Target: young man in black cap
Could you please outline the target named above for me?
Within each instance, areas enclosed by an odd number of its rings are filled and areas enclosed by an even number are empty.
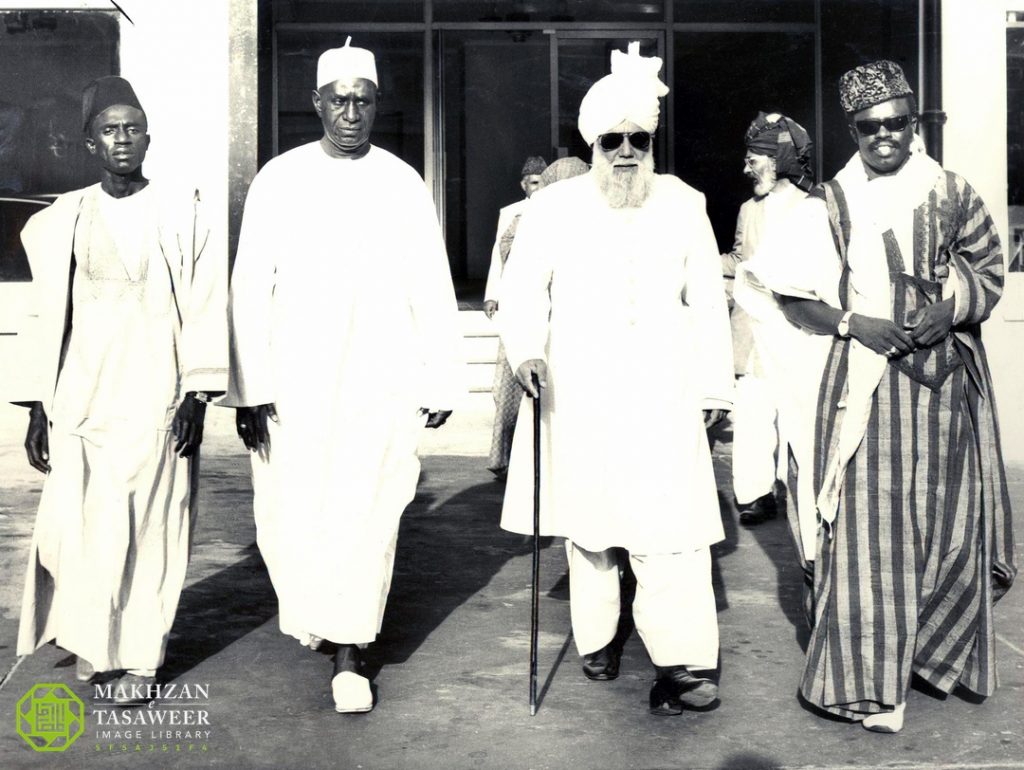
[[[96,672],[120,672],[112,691],[115,700],[127,703],[146,699],[162,661],[185,575],[196,500],[199,450],[207,401],[227,388],[226,257],[216,249],[201,215],[198,191],[151,184],[141,171],[150,142],[146,115],[130,83],[121,77],[105,77],[92,82],[83,93],[83,126],[87,150],[98,160],[101,182],[66,194],[26,223],[22,236],[40,301],[31,361],[33,391],[26,445],[30,465],[47,474],[34,533],[22,608],[18,653],[25,656],[50,639],[78,656],[78,679],[86,681]]]

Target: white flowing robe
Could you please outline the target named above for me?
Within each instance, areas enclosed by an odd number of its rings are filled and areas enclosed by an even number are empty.
[[[618,546],[638,554],[678,553],[708,546],[724,537],[702,408],[729,408],[733,390],[732,348],[719,251],[705,210],[704,196],[671,175],[657,175],[650,197],[640,209],[610,209],[590,173],[537,192],[521,221],[502,282],[500,330],[513,370],[528,359],[546,359],[549,371],[542,412],[541,533],[566,537],[591,552]],[[515,434],[501,526],[519,533],[532,532],[533,464],[531,407],[525,400]]]
[[[270,424],[270,449],[252,457],[258,542],[279,600],[281,630],[305,642],[311,635],[341,643],[369,643],[379,631],[391,576],[399,517],[414,495],[419,471],[416,444],[424,419],[418,408],[452,409],[465,386],[456,304],[444,245],[431,198],[419,174],[392,154],[374,146],[361,160],[332,159],[314,142],[280,155],[256,175],[247,199],[231,290],[232,355],[228,405],[245,406],[274,403],[280,422]]]
[[[225,391],[227,378],[226,255],[212,249],[195,190],[164,189],[153,183],[134,195],[115,200],[96,186],[63,195],[27,223],[22,235],[32,271],[36,311],[29,330],[33,350],[30,400],[41,401],[50,419],[49,452],[52,469],[44,484],[28,565],[17,652],[25,655],[51,639],[101,670],[157,668],[161,665],[185,575],[196,508],[198,454],[188,459],[175,455],[171,421],[186,391]],[[73,248],[75,261],[70,332],[62,366],[58,366],[64,334]]]
[[[790,371],[783,411],[790,416],[787,432],[799,467],[797,505],[803,554],[814,554],[819,521],[833,522],[847,466],[865,434],[873,396],[889,360],[853,339],[850,344],[849,393],[843,405],[845,416],[839,432],[839,449],[826,471],[822,490],[815,496],[813,475],[815,428],[821,380],[833,337],[803,332],[773,313],[761,295],[766,291],[788,296],[819,300],[840,309],[839,291],[841,267],[839,260],[822,257],[836,253],[825,204],[817,199],[807,197],[794,206],[783,227],[771,231],[737,280],[738,293],[742,282],[750,291],[737,294],[737,301],[745,303],[750,312],[773,324],[782,346],[776,346],[777,365]],[[869,180],[860,157],[855,155],[837,175],[851,209],[851,220],[858,223],[848,247],[852,292],[851,311],[875,318],[891,318],[889,278],[881,234],[890,229],[904,254],[913,254],[913,218],[905,215],[906,201],[923,201],[942,175],[942,169],[924,154],[924,145],[916,140],[912,154],[899,174]],[[943,283],[943,298],[956,297],[956,275]]]
[[[485,287],[484,300],[492,300],[498,303],[500,296],[500,285],[503,268],[503,261],[500,248],[503,235],[513,221],[526,207],[528,199],[522,199],[500,209],[495,240],[492,249],[490,264]]]
[[[806,194],[795,186],[789,186],[781,197],[773,193],[766,198],[766,216],[759,233],[759,241],[746,260],[737,265],[734,295],[737,305],[743,308],[748,318],[757,354],[757,373],[769,386],[773,403],[778,411],[778,433],[780,445],[780,464],[786,468],[790,451],[798,468],[812,469],[814,454],[814,425],[822,371],[831,343],[830,338],[800,329],[785,318],[777,297],[757,280],[757,273],[776,269],[776,263],[785,263],[793,259],[789,249],[797,232],[803,232],[805,222],[801,213],[806,204]],[[796,501],[804,547],[813,551],[817,525],[812,472],[805,472],[796,476],[797,487],[788,491]]]

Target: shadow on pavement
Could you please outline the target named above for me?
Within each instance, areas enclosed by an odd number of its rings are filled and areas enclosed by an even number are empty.
[[[185,588],[181,596],[174,624],[171,631],[164,665],[160,668],[159,679],[166,681],[176,679],[277,615],[277,601],[266,568],[255,543],[247,548],[243,559]]]
[[[810,637],[810,633],[802,604],[803,572],[800,566],[799,556],[787,522],[788,513],[785,495],[776,495],[778,513],[776,517],[760,524],[746,528],[754,538],[765,554],[771,561],[776,570],[778,604],[783,613],[794,629],[795,638],[801,649],[805,651]]]
[[[720,764],[716,766],[716,770],[780,770],[785,766],[777,760],[752,752],[741,752],[729,756]]]
[[[401,521],[393,580],[379,640],[367,650],[365,661],[368,675],[376,676],[382,666],[404,663],[452,612],[483,589],[511,558],[532,553],[531,538],[500,530],[499,523],[504,486],[493,481],[470,487],[439,504],[433,491],[420,492],[406,510]],[[545,548],[552,544],[553,538],[542,538],[540,547]],[[528,574],[524,574],[524,584],[530,580]]]
[[[721,491],[722,483],[718,482],[719,489],[718,493],[719,507],[725,538],[711,546],[712,566],[712,582],[715,594],[717,611],[722,612],[729,608],[727,587],[723,578],[719,561],[733,554],[737,549],[738,536],[737,527],[732,507],[728,494]]]
[[[543,684],[540,688],[537,697],[537,701],[536,705],[539,710],[543,703],[553,681],[568,651],[573,638],[571,632],[566,637],[554,662],[550,668]]]

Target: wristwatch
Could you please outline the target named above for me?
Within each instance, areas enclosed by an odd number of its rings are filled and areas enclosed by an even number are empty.
[[[837,325],[837,335],[843,338],[847,338],[850,336],[849,327],[849,321],[853,314],[853,311],[848,311],[841,318]]]
[[[202,391],[190,391],[185,394],[191,397],[196,400],[204,404],[207,404],[211,402],[212,398],[209,393]]]

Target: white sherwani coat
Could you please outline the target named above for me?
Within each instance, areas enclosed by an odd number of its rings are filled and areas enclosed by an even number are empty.
[[[650,197],[640,209],[609,209],[591,173],[555,184],[535,194],[522,218],[502,282],[500,331],[513,369],[530,358],[548,361],[548,388],[543,392],[541,533],[566,537],[591,552],[618,546],[640,555],[692,551],[723,539],[723,532],[702,408],[728,408],[732,401],[733,377],[730,331],[718,249],[705,209],[704,196],[671,175],[657,175]],[[501,527],[524,534],[532,531],[532,424],[530,402],[524,399],[515,436]]]
[[[371,643],[379,630],[390,582],[399,517],[414,495],[419,469],[415,443],[425,420],[418,408],[451,409],[465,388],[457,310],[445,249],[432,200],[419,174],[391,153],[374,146],[361,160],[331,159],[316,142],[294,149],[269,162],[255,179],[248,194],[231,290],[231,373],[227,403],[238,407],[275,403],[280,422],[271,424],[270,449],[252,458],[258,542],[279,599],[281,630],[305,642],[312,635],[343,643]]]

